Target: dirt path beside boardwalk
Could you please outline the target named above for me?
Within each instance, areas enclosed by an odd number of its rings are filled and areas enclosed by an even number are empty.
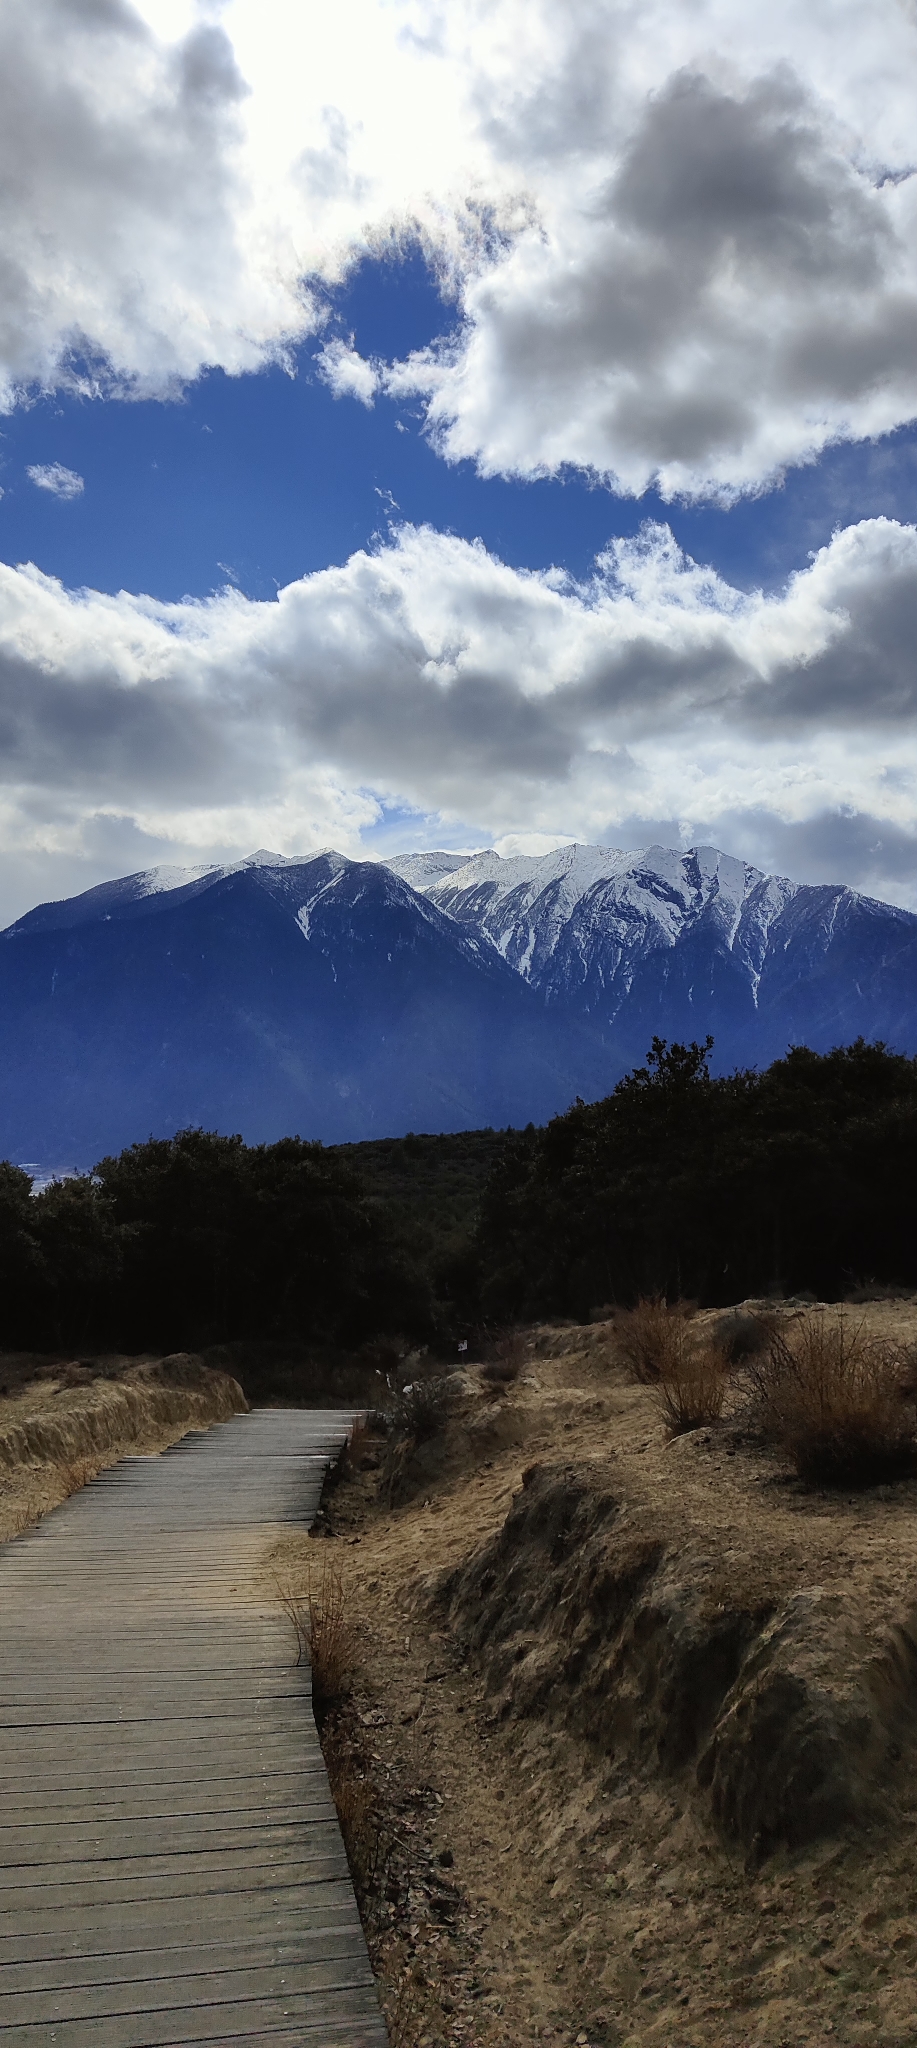
[[[381,1816],[383,1850],[367,1902],[371,1945],[388,1978],[396,2048],[516,2048],[533,2041],[621,2048],[802,2048],[824,2040],[858,2048],[915,2048],[917,2026],[917,1480],[854,1494],[812,1492],[733,1426],[669,1440],[649,1390],[626,1383],[611,1324],[531,1331],[521,1379],[501,1391],[468,1374],[443,1434],[420,1451],[399,1504],[381,1501],[377,1453],[329,1498],[330,1542],[293,1542],[285,1566],[333,1555],[359,1641],[357,1693],[340,1720]],[[905,1343],[917,1338],[917,1306],[912,1301],[849,1311]]]

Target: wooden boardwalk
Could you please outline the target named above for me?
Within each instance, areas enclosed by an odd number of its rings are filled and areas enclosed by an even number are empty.
[[[261,1570],[267,1546],[315,1514],[325,1464],[343,1440],[349,1416],[296,1410],[260,1410],[191,1436],[158,1458],[128,1458],[102,1475],[27,1535],[0,1548],[0,2031],[6,2048],[179,2048],[179,2044],[269,2043],[271,2048],[384,2048],[386,2038],[311,1711],[308,1667],[295,1667],[292,1630]]]

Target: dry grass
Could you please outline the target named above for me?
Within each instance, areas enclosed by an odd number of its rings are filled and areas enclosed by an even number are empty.
[[[99,1458],[85,1457],[71,1460],[57,1467],[62,1498],[67,1498],[84,1487],[97,1477],[104,1461]]]
[[[376,1882],[383,1850],[383,1826],[376,1793],[364,1766],[358,1745],[337,1716],[323,1739],[323,1752],[333,1797],[352,1875],[360,1897],[371,1890]]]
[[[722,1414],[730,1373],[730,1360],[726,1347],[709,1333],[701,1334],[691,1322],[689,1305],[680,1302],[671,1307],[662,1300],[641,1300],[635,1309],[622,1316],[615,1330],[620,1352],[637,1383],[651,1387],[670,1433],[679,1434],[717,1422]]]
[[[917,1463],[917,1412],[914,1395],[914,1357],[910,1351],[871,1337],[845,1316],[819,1311],[800,1320],[789,1333],[775,1332],[766,1353],[745,1367],[753,1415],[762,1431],[787,1454],[800,1477],[812,1483],[858,1487],[881,1483],[912,1471]]]
[[[484,1380],[496,1385],[509,1385],[517,1380],[527,1357],[526,1342],[523,1332],[518,1329],[510,1328],[498,1333],[491,1341],[492,1356],[487,1358],[481,1370],[481,1375]]]
[[[714,1343],[707,1342],[692,1346],[686,1342],[679,1354],[669,1361],[656,1389],[656,1398],[671,1433],[677,1435],[717,1422],[721,1417],[730,1374],[729,1360],[725,1351]]]
[[[387,2027],[392,2048],[416,2048],[422,2031],[426,2037],[424,2002],[412,1969],[407,1967],[385,2001]]]
[[[340,1568],[328,1558],[309,1566],[305,1587],[277,1583],[278,1595],[293,1625],[297,1643],[297,1664],[306,1656],[311,1666],[314,1714],[319,1724],[332,1706],[339,1704],[350,1696],[356,1653],[355,1632],[348,1614],[345,1590]]]
[[[688,1304],[679,1303],[671,1307],[662,1299],[640,1299],[635,1309],[621,1315],[616,1325],[615,1336],[619,1353],[635,1380],[641,1385],[655,1385],[681,1370],[690,1342],[688,1332]]]

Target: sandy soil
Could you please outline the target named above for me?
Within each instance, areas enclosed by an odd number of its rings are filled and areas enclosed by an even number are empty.
[[[469,1374],[448,1435],[419,1456],[412,1497],[388,1509],[374,1469],[359,1472],[328,1499],[332,1540],[360,1641],[358,1692],[349,1718],[386,1819],[395,1881],[370,1903],[371,1942],[391,1984],[400,1972],[411,1986],[391,2024],[396,2046],[510,2048],[536,2041],[625,2048],[797,2048],[826,2039],[856,2048],[915,2048],[917,2034],[917,1480],[844,1496],[806,1491],[775,1459],[728,1427],[669,1440],[650,1391],[628,1385],[616,1360],[613,1325],[536,1331],[521,1380],[501,1394]],[[838,1824],[811,1822],[808,1842],[753,1841],[717,1814],[697,1764],[709,1727],[686,1754],[666,1758],[664,1718],[678,1719],[690,1661],[653,1671],[654,1645],[707,1626],[737,1614],[792,1666],[810,1710],[834,1715],[870,1764],[877,1801]],[[614,1503],[614,1524],[590,1523],[590,1543],[610,1558],[635,1543],[655,1544],[648,1586],[617,1633],[617,1665],[591,1665],[587,1709],[563,1674],[564,1596],[536,1626],[538,1560],[525,1526],[526,1502],[569,1482],[585,1502]],[[902,1343],[917,1340],[917,1304],[906,1301],[849,1312]],[[303,1538],[284,1552],[289,1570],[316,1550]],[[499,1616],[501,1567],[514,1614]]]

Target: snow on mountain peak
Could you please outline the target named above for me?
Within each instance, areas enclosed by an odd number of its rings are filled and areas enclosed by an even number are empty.
[[[626,993],[639,960],[673,947],[702,917],[712,921],[724,946],[742,957],[744,974],[755,988],[771,925],[795,893],[795,884],[772,877],[709,845],[683,850],[657,845],[638,851],[574,843],[539,856],[502,857],[491,849],[474,856],[426,888],[429,900],[460,922],[479,931],[521,975],[553,1001],[558,993],[595,982],[602,1004],[616,987],[618,1001]]]
[[[439,882],[461,869],[476,856],[463,852],[456,853],[443,850],[409,852],[395,856],[383,864],[420,894],[424,894]]]

